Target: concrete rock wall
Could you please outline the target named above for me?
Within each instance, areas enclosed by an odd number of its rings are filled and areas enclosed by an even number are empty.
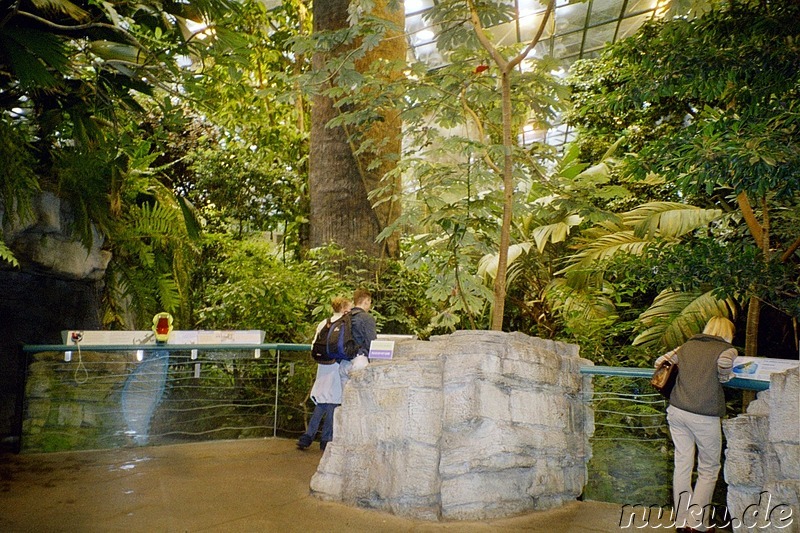
[[[769,389],[758,394],[758,398],[749,405],[746,413],[722,422],[727,442],[724,476],[728,486],[728,500],[727,505],[730,516],[740,519],[731,523],[735,532],[755,531],[768,532],[800,532],[800,430],[800,371],[796,368],[771,376]],[[785,519],[788,511],[790,520]]]
[[[100,308],[105,270],[111,258],[111,253],[103,249],[103,237],[95,229],[92,247],[89,251],[72,232],[73,215],[68,205],[52,193],[44,192],[33,200],[31,213],[22,220],[8,215],[4,207],[0,202],[0,236],[12,251],[20,264],[19,269],[0,260],[0,449],[7,447],[18,452],[21,429],[24,378],[26,361],[19,348],[24,344],[47,344],[60,342],[60,331],[67,329],[98,329],[100,325]]]
[[[592,364],[578,357],[578,346],[539,339],[516,333],[464,331],[426,341],[404,341],[396,345],[393,361],[372,362],[366,369],[353,373],[346,387],[342,406],[336,410],[335,433],[311,482],[312,493],[320,498],[427,520],[479,520],[556,507],[579,496],[587,480],[586,466],[591,454],[588,440],[594,430],[593,414],[588,403],[591,393],[590,378],[579,375],[580,364]]]
[[[0,223],[2,223],[3,239],[24,267],[41,269],[58,276],[69,279],[100,280],[105,274],[106,268],[111,258],[111,252],[103,250],[104,238],[92,225],[93,240],[91,248],[87,249],[76,237],[72,229],[73,215],[68,205],[53,193],[43,192],[32,201],[32,213],[22,220],[8,217],[0,209]]]
[[[136,361],[132,354],[95,352],[87,351],[79,355],[73,351],[73,362],[64,362],[64,353],[44,352],[33,354],[29,367],[25,393],[26,405],[23,427],[22,452],[48,452],[87,449],[100,449],[121,446],[127,443],[125,433],[126,427],[120,406],[122,389],[125,381]]]

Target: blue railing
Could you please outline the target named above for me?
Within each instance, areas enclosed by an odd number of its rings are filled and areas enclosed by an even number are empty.
[[[154,344],[114,345],[82,345],[81,349],[85,351],[120,352],[169,350],[167,351],[188,351],[192,350],[205,351],[261,350],[274,351],[310,351],[311,344],[291,344],[279,343],[257,344],[239,344],[226,343],[222,344],[168,344],[158,345]],[[23,345],[23,351],[27,353],[52,352],[73,352],[77,350],[75,345],[56,344],[58,345]]]
[[[609,366],[590,366],[582,366],[580,370],[581,374],[590,375],[616,376],[632,378],[651,378],[655,369],[649,368],[615,367]],[[770,382],[739,378],[734,378],[722,385],[725,387],[744,390],[759,391],[767,390]]]

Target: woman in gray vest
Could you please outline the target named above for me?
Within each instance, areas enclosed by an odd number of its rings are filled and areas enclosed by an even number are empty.
[[[710,506],[719,471],[722,442],[721,418],[726,412],[725,399],[721,383],[727,382],[732,376],[733,362],[738,353],[731,344],[735,329],[731,321],[723,317],[713,317],[708,322],[702,334],[695,335],[678,348],[658,358],[656,366],[665,358],[669,358],[679,369],[675,385],[670,395],[667,418],[674,447],[673,497],[677,532],[682,533],[696,531],[715,531],[710,522]],[[693,489],[691,483],[694,466],[695,450],[697,450],[697,479]]]

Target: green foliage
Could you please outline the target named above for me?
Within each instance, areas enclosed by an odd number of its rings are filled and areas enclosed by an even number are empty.
[[[796,2],[742,2],[721,6],[696,19],[682,18],[647,24],[634,36],[605,49],[598,59],[574,64],[570,81],[574,105],[566,118],[581,129],[578,141],[584,156],[595,154],[616,142],[624,153],[613,171],[633,192],[638,181],[652,193],[661,190],[672,200],[705,207],[694,212],[697,221],[690,221],[687,212],[673,215],[687,222],[686,231],[659,216],[659,229],[643,222],[633,231],[609,231],[609,226],[586,235],[595,240],[576,256],[567,270],[587,269],[575,278],[585,280],[614,261],[593,265],[592,260],[605,260],[625,250],[642,258],[642,263],[630,256],[629,266],[648,264],[649,271],[637,270],[650,281],[649,295],[686,293],[687,301],[706,293],[702,314],[724,312],[713,303],[728,300],[726,307],[742,306],[753,295],[793,316],[796,312],[796,268],[796,254],[776,259],[766,248],[786,248],[797,239],[796,224],[784,216],[796,209],[800,152],[791,138],[796,137],[800,53],[798,28],[783,21],[800,17]],[[642,285],[616,269],[616,288]],[[712,222],[703,236],[698,230],[716,216],[713,211],[731,213]],[[757,204],[745,229],[741,217],[751,209],[748,200]],[[665,338],[651,328],[639,340]],[[671,315],[676,327],[692,309],[684,307],[683,316]],[[651,231],[661,235],[655,247],[647,243]],[[769,241],[747,244],[755,236],[758,241],[768,234]],[[665,233],[664,221],[679,231]],[[755,323],[748,323],[748,335],[753,338]],[[665,309],[662,299],[654,308]],[[635,289],[640,298],[646,291]],[[680,343],[677,336],[667,342]],[[782,213],[776,222],[771,215]],[[700,315],[688,321],[701,321]]]
[[[310,341],[317,323],[332,312],[329,305],[330,297],[351,294],[353,290],[337,280],[333,274],[322,269],[313,261],[284,263],[278,258],[279,252],[277,246],[258,235],[243,240],[217,235],[208,237],[203,249],[202,263],[208,267],[197,271],[193,284],[196,315],[195,327],[203,329],[258,329],[266,331],[266,340],[272,342],[301,343]]]
[[[24,217],[29,214],[31,196],[39,190],[39,186],[34,170],[35,162],[28,136],[24,130],[24,125],[8,120],[4,117],[0,117],[0,205],[4,206],[4,212],[9,216]]]
[[[176,150],[176,155],[186,157],[187,169],[179,184],[213,229],[243,234],[248,231],[271,230],[293,235],[294,248],[300,249],[308,211],[306,184],[308,146],[305,103],[293,77],[308,69],[308,59],[291,54],[289,44],[295,33],[309,31],[303,4],[288,2],[269,12],[260,2],[245,2],[241,11],[233,12],[219,21],[227,30],[226,53],[206,65],[202,75],[191,80],[186,86],[192,101],[203,110],[202,116],[194,112],[196,122],[204,129],[182,153]]]
[[[380,333],[389,334],[411,334],[423,339],[428,338],[434,329],[432,321],[438,310],[437,305],[426,296],[431,282],[424,269],[409,269],[403,261],[393,261],[384,262],[374,282],[362,284],[373,294],[373,313],[376,317]]]
[[[722,300],[714,296],[712,292],[700,294],[695,292],[683,293],[666,290],[658,295],[651,306],[640,317],[642,325],[647,328],[633,340],[633,345],[648,344],[669,349],[677,348],[689,338],[701,332],[709,319],[715,316],[722,316],[726,318],[735,318],[736,304],[732,299]]]
[[[762,197],[770,190],[783,197],[800,189],[795,170],[800,162],[800,152],[791,140],[796,135],[800,56],[798,27],[784,22],[800,17],[796,2],[741,2],[694,19],[678,19],[648,24],[634,36],[606,49],[599,59],[577,64],[573,69],[573,108],[568,119],[592,135],[586,138],[614,141],[619,135],[626,139],[625,148],[634,155],[626,159],[627,170],[642,179],[650,172],[661,172],[687,193],[712,193],[720,186]]]

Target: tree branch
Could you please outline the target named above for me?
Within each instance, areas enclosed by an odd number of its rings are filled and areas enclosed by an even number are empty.
[[[511,60],[508,64],[508,68],[509,70],[515,67],[523,60],[524,60],[531,51],[538,43],[542,36],[547,22],[555,6],[555,0],[549,0],[543,17],[536,34],[521,53]]]
[[[463,108],[466,113],[471,116],[476,125],[481,140],[485,139],[485,133],[479,118],[473,109],[470,108],[466,100],[465,94],[466,88],[464,88],[460,96]],[[502,170],[493,162],[487,153],[484,153],[483,158],[484,162],[492,169],[499,174],[502,174]]]
[[[46,19],[25,11],[18,11],[16,14],[33,20],[51,29],[66,32],[84,31],[90,29],[104,29],[113,31],[124,34],[130,38],[129,34],[122,29],[116,26],[110,24],[94,22],[70,26],[58,24]]]
[[[737,201],[746,223],[752,235],[756,241],[759,247],[761,247],[763,239],[763,233],[762,228],[756,217],[745,192],[741,192],[737,197]]]
[[[494,46],[486,34],[478,16],[478,12],[474,2],[474,0],[467,0],[470,13],[471,22],[477,37],[479,41],[484,48],[490,55],[502,72],[508,72],[508,62],[499,52]]]
[[[800,247],[800,237],[798,237],[787,249],[781,256],[781,262],[786,263],[789,259]]]

